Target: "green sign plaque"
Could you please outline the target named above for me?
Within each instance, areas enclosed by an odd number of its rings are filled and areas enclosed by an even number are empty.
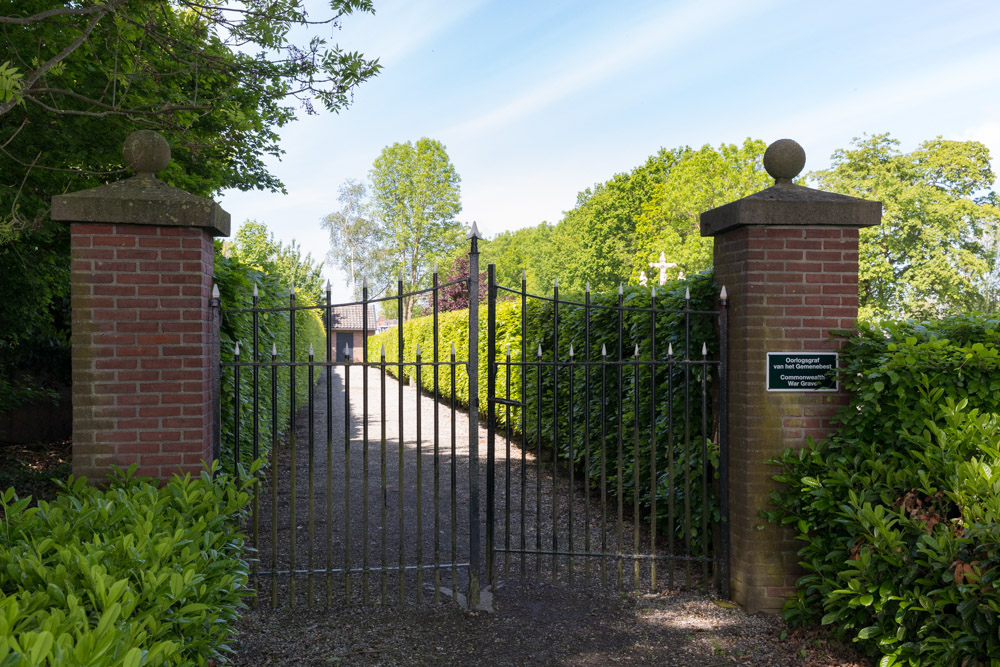
[[[836,391],[839,385],[833,372],[837,369],[838,353],[800,352],[768,352],[767,357],[767,391],[801,392],[820,391]]]

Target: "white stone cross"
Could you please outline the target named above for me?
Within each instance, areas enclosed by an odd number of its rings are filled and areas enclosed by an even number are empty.
[[[649,264],[649,268],[655,268],[659,269],[659,285],[665,285],[667,278],[666,269],[677,267],[677,263],[668,263],[665,259],[665,253],[661,251],[660,255],[659,262]]]

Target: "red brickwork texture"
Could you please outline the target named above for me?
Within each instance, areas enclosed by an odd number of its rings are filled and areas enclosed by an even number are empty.
[[[207,309],[213,277],[213,239],[207,231],[197,228],[81,223],[71,224],[74,473],[100,482],[114,466],[124,467],[137,462],[139,474],[168,480],[175,472],[199,473],[203,460],[211,461],[211,324]]]
[[[715,236],[714,252],[716,283],[726,286],[730,300],[729,327],[729,396],[731,583],[733,598],[750,612],[778,610],[793,591],[798,574],[797,544],[788,531],[769,524],[759,513],[769,507],[769,494],[778,484],[771,479],[779,470],[765,463],[786,449],[802,447],[807,437],[822,438],[832,430],[831,418],[847,399],[846,392],[766,392],[766,352],[837,351],[841,343],[829,335],[831,330],[853,328],[857,312],[858,229],[842,227],[745,226]]]

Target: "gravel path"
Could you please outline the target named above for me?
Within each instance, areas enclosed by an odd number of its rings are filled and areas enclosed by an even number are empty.
[[[667,568],[661,564],[656,588],[651,585],[649,565],[641,561],[637,588],[631,561],[617,559],[617,506],[603,507],[577,484],[570,488],[567,469],[558,469],[553,482],[550,462],[539,469],[535,456],[497,434],[498,462],[510,451],[510,466],[497,464],[497,542],[505,543],[506,479],[510,478],[511,547],[522,547],[520,486],[524,479],[524,548],[563,551],[569,545],[571,524],[577,551],[588,539],[591,552],[603,550],[609,557],[498,556],[499,581],[484,596],[493,611],[466,611],[449,598],[467,591],[469,548],[469,416],[387,376],[374,369],[368,369],[367,412],[362,370],[357,367],[332,373],[329,405],[325,377],[316,383],[312,414],[301,410],[294,439],[278,453],[276,502],[271,496],[273,476],[265,482],[258,511],[258,546],[262,570],[277,570],[286,574],[259,577],[260,604],[243,619],[234,662],[241,665],[345,663],[367,665],[481,664],[845,665],[866,664],[820,635],[788,634],[779,617],[749,617],[727,603],[715,603],[710,592],[678,590],[686,573],[679,567],[672,588],[668,587]],[[487,431],[479,428],[481,506],[485,513]],[[627,551],[635,540],[626,509],[620,535]],[[350,411],[345,414],[346,388],[350,395]],[[480,546],[486,564],[485,533]],[[400,438],[400,397],[404,411]],[[434,424],[438,425],[436,465]],[[692,584],[701,580],[695,567]],[[602,510],[610,519],[602,527]],[[367,465],[364,444],[367,425]]]
[[[262,569],[282,572],[281,576],[261,578],[260,591],[276,595],[278,604],[310,604],[309,589],[313,590],[312,604],[347,604],[414,600],[435,588],[467,589],[467,565],[469,558],[469,522],[468,423],[466,414],[438,407],[437,458],[434,453],[435,402],[423,394],[419,398],[421,439],[417,443],[417,392],[372,368],[367,373],[367,409],[364,377],[360,367],[334,370],[328,403],[325,377],[316,384],[311,421],[308,410],[300,412],[294,439],[279,454],[276,503],[273,484],[261,494],[259,551]],[[350,417],[345,418],[345,387],[349,385]],[[401,394],[404,416],[401,439],[399,413]],[[320,569],[333,570],[331,575],[307,572]],[[285,574],[291,569],[299,573],[293,578]],[[310,498],[314,515],[310,523]]]

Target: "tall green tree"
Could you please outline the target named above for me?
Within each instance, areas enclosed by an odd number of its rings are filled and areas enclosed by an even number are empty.
[[[238,4],[203,3],[198,0],[83,0],[68,3],[55,0],[21,0],[0,7],[0,30],[5,48],[0,53],[0,289],[6,295],[0,308],[0,378],[0,394],[8,380],[38,366],[31,359],[66,355],[69,252],[67,228],[50,222],[47,212],[52,195],[93,187],[129,176],[122,167],[121,146],[134,129],[159,130],[172,146],[172,163],[160,178],[195,194],[208,197],[224,188],[282,190],[284,185],[266,168],[264,157],[281,153],[276,130],[294,119],[299,110],[312,114],[314,100],[336,113],[347,106],[356,87],[379,71],[379,62],[327,45],[320,33],[338,26],[352,12],[372,12],[371,0],[333,0],[326,11],[307,14],[302,0],[247,0]],[[17,401],[15,390],[7,404]]]
[[[678,264],[676,271],[690,274],[712,268],[713,241],[700,235],[700,213],[767,188],[774,183],[763,168],[763,155],[767,145],[762,141],[747,138],[742,145],[722,144],[717,148],[706,145],[697,151],[687,149],[653,189],[650,200],[644,204],[636,222],[635,262],[631,269],[630,282],[636,283],[641,272],[645,271],[652,281],[658,275],[648,264],[659,260],[660,252],[664,253],[668,261]]]
[[[496,264],[496,277],[499,284],[512,288],[520,288],[523,270],[526,278],[528,292],[535,294],[546,294],[552,291],[553,281],[557,276],[557,259],[564,250],[557,245],[555,238],[555,226],[543,221],[537,226],[499,233],[494,238],[480,242],[479,247],[481,252],[480,267]],[[464,255],[468,249],[463,247],[459,252]]]
[[[612,290],[630,274],[636,247],[636,223],[646,205],[652,200],[656,187],[683,154],[685,149],[661,149],[642,165],[627,173],[621,173],[578,194],[576,206],[567,212],[555,229],[561,254],[557,259],[559,284],[573,291],[582,292],[587,282],[596,290]]]
[[[322,263],[313,259],[310,253],[303,254],[298,242],[293,240],[287,245],[275,239],[273,233],[262,223],[249,219],[238,230],[232,243],[224,243],[224,252],[246,265],[256,266],[266,274],[276,276],[286,289],[294,285],[297,295],[304,296],[312,303],[320,303],[324,298],[325,287],[322,275]]]
[[[123,140],[134,129],[156,129],[164,134],[173,147],[173,164],[164,179],[190,192],[206,196],[225,188],[281,190],[283,184],[266,169],[263,156],[281,154],[276,130],[296,117],[296,105],[313,114],[314,99],[333,112],[345,108],[355,87],[378,72],[379,62],[328,45],[317,33],[320,25],[339,26],[346,14],[372,11],[371,0],[332,0],[324,17],[311,17],[300,0],[248,0],[237,7],[190,0],[115,0],[66,3],[53,0],[20,0],[0,15],[0,28],[5,44],[0,80],[0,216],[6,238],[44,221],[49,197],[64,191],[85,188],[124,176],[120,154]],[[314,33],[297,41],[291,38],[302,30]]]
[[[341,204],[341,209],[324,216],[321,225],[330,233],[330,248],[327,257],[343,271],[348,278],[353,297],[360,300],[362,294],[362,286],[366,283],[376,284],[380,265],[384,263],[385,252],[380,243],[380,234],[369,215],[367,198],[368,190],[364,182],[349,179],[340,186],[338,200]]]
[[[766,146],[761,140],[746,139],[742,145],[722,144],[717,149],[707,145],[696,151],[687,146],[660,150],[631,172],[620,174],[579,194],[576,207],[567,213],[554,229],[555,268],[561,284],[574,291],[582,291],[588,280],[594,290],[612,290],[621,282],[637,282],[641,271],[649,272],[649,263],[658,260],[660,252],[667,254],[667,260],[678,264],[678,271],[694,272],[710,268],[712,263],[711,239],[700,238],[699,215],[703,211],[753,193],[771,184],[762,166],[762,156]]]
[[[427,285],[435,262],[449,258],[463,241],[463,225],[455,219],[461,210],[460,177],[449,159],[444,145],[436,140],[422,138],[416,142],[396,143],[384,148],[368,173],[370,198],[364,209],[369,217],[355,216],[354,221],[359,227],[351,238],[369,238],[367,246],[359,247],[355,255],[358,263],[373,278],[369,281],[377,291],[380,285],[390,284],[390,293],[396,293],[397,276],[401,277],[405,294]],[[349,238],[338,230],[337,234],[331,234],[331,252],[340,258],[350,253]],[[410,319],[417,304],[416,296],[403,298],[402,320]],[[333,227],[337,221],[350,222],[342,207],[341,213],[328,216]]]
[[[935,316],[958,311],[997,307],[997,240],[1000,236],[1000,214],[988,149],[978,141],[927,140],[911,153],[901,153],[898,141],[886,133],[854,139],[853,148],[835,151],[830,169],[809,174],[822,189],[883,202],[882,225],[861,231],[859,254],[859,314],[863,317]]]

